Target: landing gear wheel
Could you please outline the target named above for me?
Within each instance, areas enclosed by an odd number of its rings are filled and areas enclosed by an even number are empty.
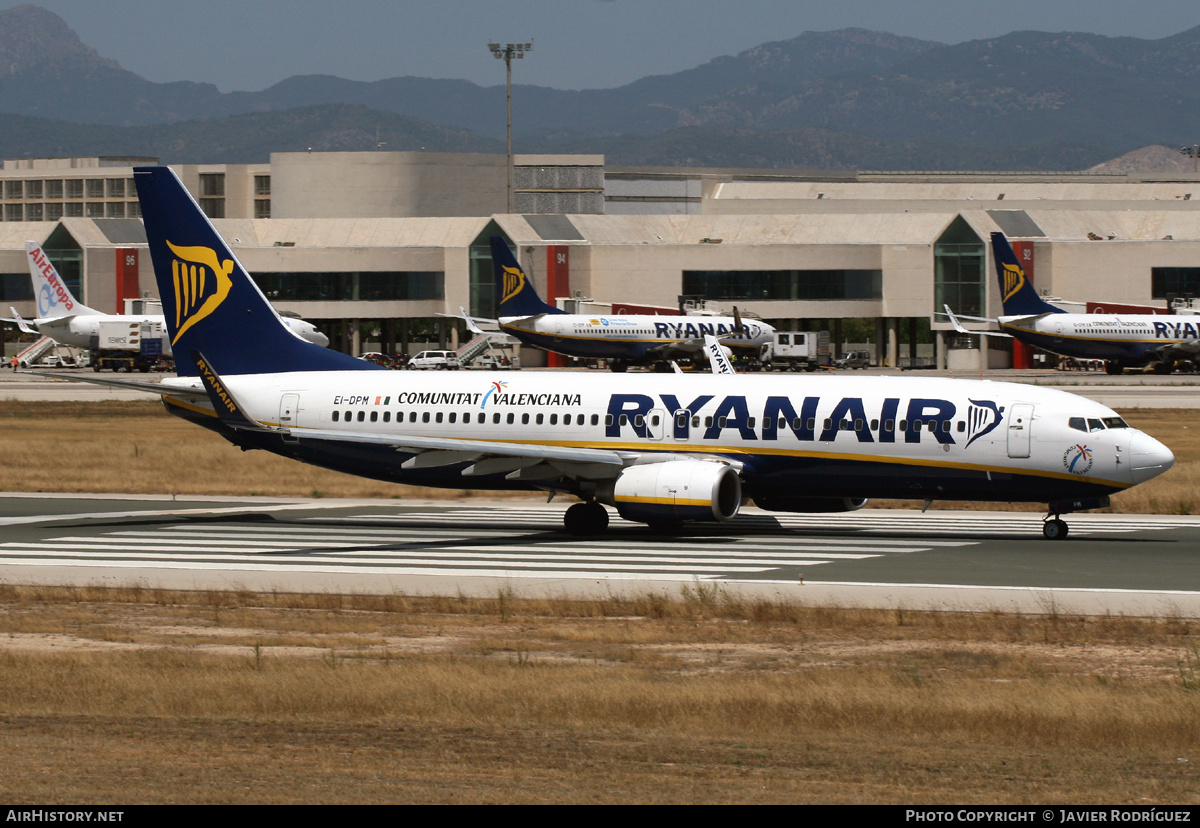
[[[1045,521],[1043,525],[1043,533],[1045,538],[1049,540],[1060,540],[1066,538],[1068,533],[1068,527],[1065,521],[1059,518]]]
[[[619,360],[610,361],[609,367],[610,371],[616,373],[622,373],[627,370],[628,366],[626,362]]]
[[[593,536],[603,534],[607,529],[609,521],[608,513],[601,504],[593,502],[575,504],[568,509],[564,516],[564,527],[569,534],[577,536]]]
[[[1124,366],[1116,362],[1109,361],[1105,363],[1105,372],[1109,375],[1121,375],[1124,371]]]

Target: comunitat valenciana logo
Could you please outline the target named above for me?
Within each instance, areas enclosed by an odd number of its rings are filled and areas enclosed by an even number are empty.
[[[1090,470],[1093,464],[1093,451],[1086,446],[1077,444],[1067,449],[1063,456],[1063,464],[1067,471],[1074,474],[1085,474]]]
[[[491,386],[483,397],[480,406],[481,409],[485,407],[489,399],[494,395],[498,397],[507,388],[508,383],[504,381],[492,381]]]
[[[221,261],[212,248],[194,246],[190,247],[177,246],[168,241],[167,245],[176,258],[171,262],[175,308],[175,323],[176,333],[172,341],[173,345],[193,325],[213,313],[227,297],[232,287],[231,273],[235,263],[230,259]]]
[[[521,292],[525,282],[525,274],[518,268],[503,266],[503,294],[501,302],[507,301]]]

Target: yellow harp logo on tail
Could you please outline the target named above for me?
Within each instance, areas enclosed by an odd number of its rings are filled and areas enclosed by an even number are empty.
[[[526,277],[521,269],[507,266],[503,266],[503,289],[501,303],[505,302],[520,293],[524,286]]]
[[[1025,285],[1025,275],[1022,269],[1017,265],[1009,263],[1002,263],[1004,280],[1004,290],[1003,301],[1007,301]]]
[[[176,257],[171,264],[175,304],[175,334],[172,345],[193,325],[213,313],[228,295],[232,287],[231,273],[235,263],[230,259],[221,262],[213,249],[205,247],[181,247],[166,241],[167,245]]]

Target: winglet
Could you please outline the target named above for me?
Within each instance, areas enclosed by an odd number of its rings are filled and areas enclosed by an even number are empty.
[[[26,334],[34,335],[37,333],[29,327],[25,321],[15,309],[11,305],[10,310],[13,315],[13,320],[17,325],[20,331]]]
[[[736,373],[729,358],[726,348],[720,344],[716,337],[707,333],[704,338],[705,344],[705,351],[710,363],[711,370],[714,375],[732,375]]]
[[[197,369],[197,373],[221,422],[234,429],[263,431],[269,429],[248,416],[233,394],[200,351],[192,350],[190,356]]]
[[[944,304],[945,312],[956,332],[963,334],[968,334],[973,333],[963,327],[956,316],[951,310],[948,304]]]

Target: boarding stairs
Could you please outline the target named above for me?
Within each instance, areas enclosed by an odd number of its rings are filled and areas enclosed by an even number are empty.
[[[465,366],[485,352],[492,352],[494,348],[508,346],[512,341],[508,335],[500,332],[484,332],[477,335],[456,351],[456,355],[461,365]]]
[[[16,354],[19,366],[27,368],[32,366],[57,347],[57,343],[51,338],[47,336],[43,336],[33,343]]]

